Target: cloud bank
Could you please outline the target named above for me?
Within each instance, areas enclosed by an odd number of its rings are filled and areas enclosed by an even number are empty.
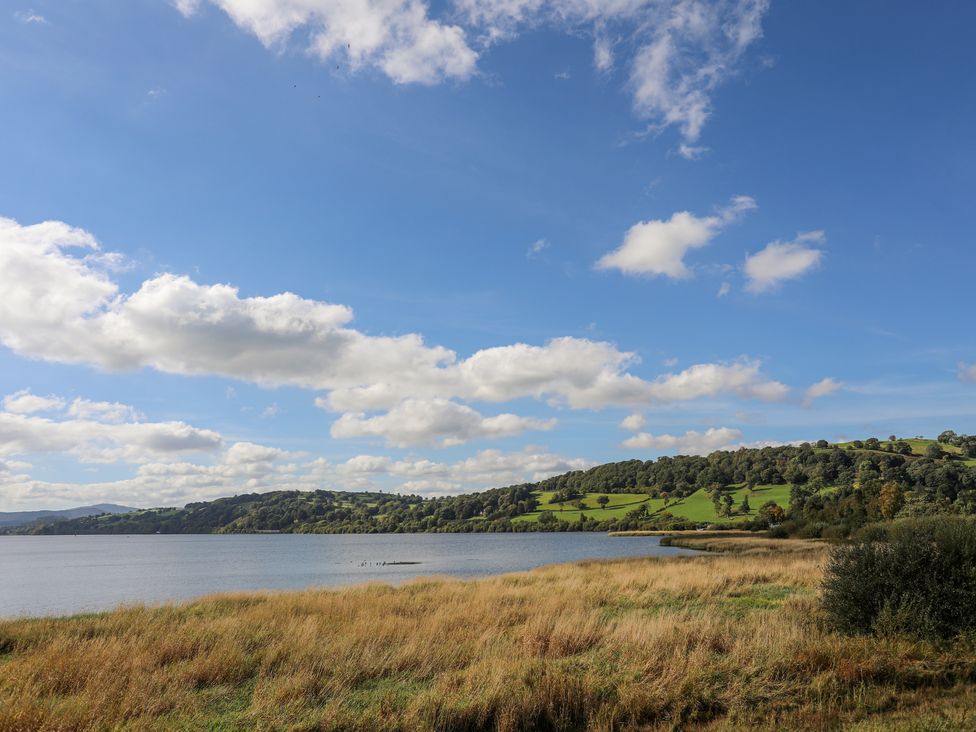
[[[102,252],[92,234],[56,221],[24,227],[9,219],[0,219],[0,342],[20,355],[54,362],[89,365],[105,371],[129,371],[147,367],[170,374],[221,376],[270,387],[295,386],[326,393],[316,403],[341,415],[333,431],[336,437],[376,435],[394,445],[445,444],[551,428],[552,422],[508,414],[486,417],[458,402],[500,403],[527,398],[574,409],[600,409],[612,406],[638,407],[725,395],[765,401],[784,401],[790,388],[763,375],[759,361],[749,359],[695,365],[648,380],[632,373],[640,358],[609,343],[574,337],[557,337],[542,345],[519,343],[480,349],[464,359],[447,347],[427,344],[421,335],[373,336],[351,327],[352,311],[348,306],[306,299],[288,292],[266,297],[242,297],[234,286],[200,284],[185,276],[163,273],[146,280],[133,293],[122,293],[106,265],[118,257]],[[112,411],[112,406],[86,404],[74,409]]]

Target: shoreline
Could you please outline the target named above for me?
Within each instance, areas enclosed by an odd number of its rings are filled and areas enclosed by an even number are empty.
[[[895,719],[961,718],[976,697],[976,679],[958,672],[963,662],[976,666],[976,649],[961,645],[950,659],[937,647],[900,640],[841,636],[822,627],[816,594],[827,544],[738,536],[729,550],[684,557],[592,559],[469,580],[439,577],[418,578],[397,587],[377,583],[327,590],[218,594],[179,605],[136,607],[80,617],[0,621],[0,728],[46,730],[65,728],[317,728],[353,730],[518,729],[665,729],[675,725],[718,729],[821,729],[862,721],[884,730]],[[705,546],[715,538],[687,537],[683,540]]]

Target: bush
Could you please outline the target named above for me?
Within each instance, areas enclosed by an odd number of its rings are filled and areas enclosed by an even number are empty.
[[[830,556],[822,588],[822,602],[831,624],[840,631],[853,634],[906,635],[929,639],[949,639],[960,633],[976,630],[976,525],[974,520],[942,517],[934,519],[918,519],[895,523],[883,532],[873,527],[868,538],[855,545],[836,548]]]
[[[786,521],[786,522],[770,527],[767,535],[769,538],[782,539],[788,538],[797,532],[797,524],[792,521]]]
[[[814,539],[821,538],[825,529],[827,528],[827,524],[820,522],[811,522],[801,527],[797,533],[798,538],[807,539]]]

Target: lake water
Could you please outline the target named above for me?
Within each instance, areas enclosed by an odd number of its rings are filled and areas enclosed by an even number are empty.
[[[184,600],[215,592],[339,586],[374,581],[397,583],[422,575],[445,575],[471,577],[529,569],[537,566],[594,558],[685,555],[696,553],[685,549],[660,546],[659,537],[612,537],[598,533],[527,533],[521,534],[285,535],[19,536],[0,536],[0,617],[58,615],[111,609],[121,604],[150,603]],[[417,562],[396,565],[390,562]]]

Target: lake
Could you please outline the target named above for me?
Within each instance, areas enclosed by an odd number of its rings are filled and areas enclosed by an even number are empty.
[[[541,565],[595,558],[691,555],[696,551],[660,545],[659,537],[611,537],[601,533],[526,533],[520,534],[262,535],[4,536],[0,536],[0,617],[60,615],[111,609],[121,604],[176,602],[215,592],[340,586],[373,581],[397,583],[422,575],[478,576],[530,569]]]

